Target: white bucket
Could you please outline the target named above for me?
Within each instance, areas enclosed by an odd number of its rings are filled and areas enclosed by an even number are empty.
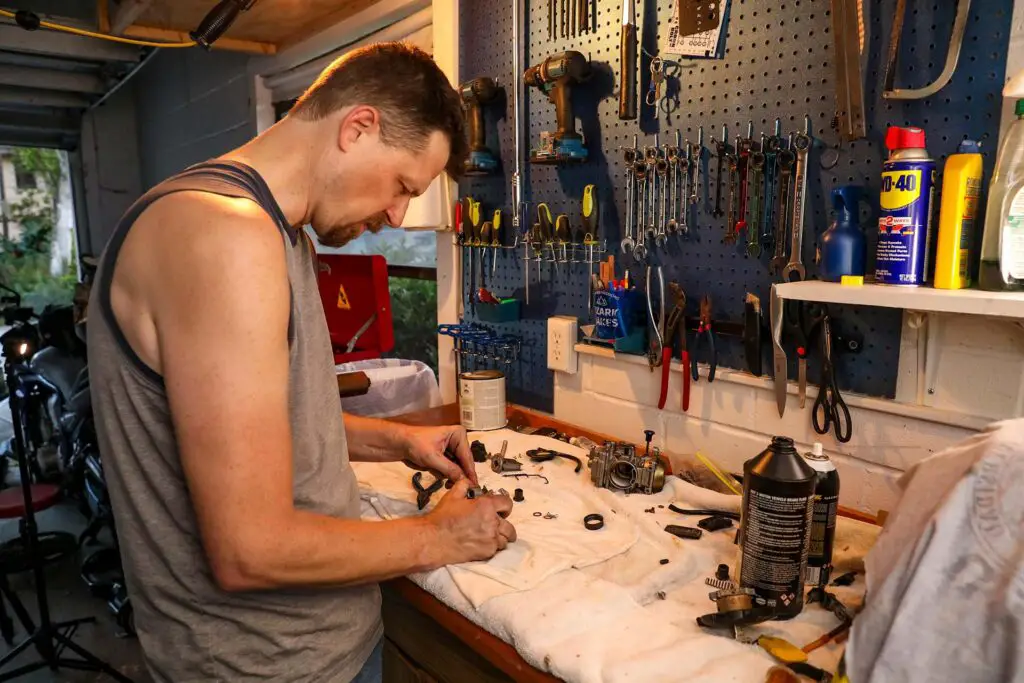
[[[506,412],[505,377],[502,372],[495,370],[482,370],[462,373],[460,377],[460,402],[461,424],[469,431],[482,431],[499,429],[507,424]]]

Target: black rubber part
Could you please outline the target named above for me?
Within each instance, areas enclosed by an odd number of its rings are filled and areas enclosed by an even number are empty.
[[[524,494],[522,489],[518,488],[514,490],[513,500],[516,502],[523,502],[525,499]]]
[[[716,579],[723,581],[729,580],[729,569],[728,565],[724,564],[719,564],[715,575]]]
[[[731,519],[721,516],[712,516],[700,520],[697,525],[701,528],[709,532],[713,532],[722,529],[727,529],[732,527],[733,523]]]
[[[533,515],[535,517],[541,517],[542,515],[542,513],[538,511],[536,512],[534,512]]]
[[[660,562],[661,565],[665,565],[669,563],[670,562],[669,559],[665,558],[666,559],[661,559]]]
[[[677,525],[669,525],[664,527],[664,531],[680,538],[695,540],[700,539],[703,533],[700,529]]]
[[[598,530],[604,527],[604,519],[602,515],[594,513],[595,514],[589,514],[584,517],[583,522],[586,529],[591,531]]]

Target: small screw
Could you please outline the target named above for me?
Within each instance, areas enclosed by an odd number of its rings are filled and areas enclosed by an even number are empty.
[[[665,558],[666,559],[661,559],[660,562],[661,565],[666,565],[670,562],[669,559]]]

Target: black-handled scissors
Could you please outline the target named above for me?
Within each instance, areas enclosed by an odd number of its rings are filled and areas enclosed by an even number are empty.
[[[807,360],[811,339],[823,320],[826,310],[822,305],[816,303],[793,300],[785,302],[784,324],[787,337],[795,344],[798,362],[798,374],[799,404],[801,409],[805,406],[807,382]]]
[[[837,387],[832,356],[832,340],[830,316],[824,315],[821,325],[822,363],[819,391],[812,409],[812,424],[817,434],[825,434],[832,430],[840,443],[847,443],[852,437],[852,420],[850,412]]]

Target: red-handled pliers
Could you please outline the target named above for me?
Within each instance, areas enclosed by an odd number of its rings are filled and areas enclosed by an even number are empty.
[[[683,369],[683,384],[682,407],[683,411],[688,410],[690,387],[690,377],[687,371],[689,364],[689,356],[686,345],[685,322],[685,311],[686,297],[680,285],[673,281],[669,286],[674,302],[674,307],[670,313],[666,323],[662,354],[662,375],[658,409],[663,409],[667,401],[667,397],[672,355],[678,340],[680,344],[680,358]]]

